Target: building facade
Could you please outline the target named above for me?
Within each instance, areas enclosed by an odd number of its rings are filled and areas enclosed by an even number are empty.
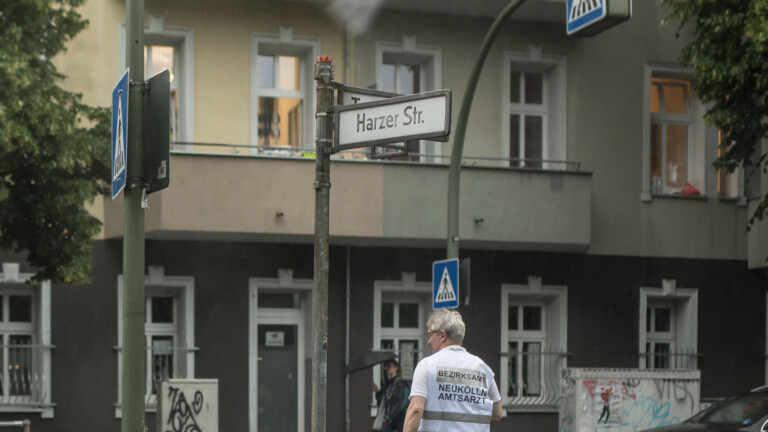
[[[700,369],[702,400],[713,400],[766,384],[767,232],[764,222],[746,231],[752,205],[766,188],[765,180],[739,171],[729,175],[711,170],[718,151],[719,132],[703,122],[704,107],[693,92],[693,73],[678,64],[688,34],[675,38],[675,25],[660,25],[668,13],[657,1],[635,2],[632,19],[589,39],[565,35],[565,0],[527,2],[502,28],[483,68],[468,124],[462,169],[460,212],[461,257],[471,259],[470,288],[461,292],[467,350],[481,357],[495,370],[506,414],[491,430],[556,430],[560,371],[562,367]],[[402,94],[451,89],[454,125],[475,57],[488,27],[507,2],[426,1],[324,2],[222,0],[218,2],[164,0],[145,4],[145,75],[171,70],[171,187],[150,196],[146,215],[147,427],[157,430],[155,385],[166,377],[218,379],[220,431],[306,431],[310,422],[314,208],[314,59],[321,54],[333,57],[337,82]],[[432,290],[431,262],[445,258],[449,142],[415,142],[406,157],[373,158],[369,149],[336,153],[331,168],[327,431],[369,431],[376,409],[370,382],[381,383],[379,367],[344,375],[345,366],[372,349],[395,349],[407,379],[420,358],[430,354],[425,335]],[[93,242],[93,281],[82,285],[24,284],[34,271],[19,254],[2,253],[0,334],[4,351],[0,420],[31,419],[33,431],[119,430],[121,417],[122,281],[122,198],[93,205],[104,222],[103,234]],[[86,103],[105,106],[125,66],[125,1],[90,0],[80,10],[91,22],[57,62],[69,88],[83,92]]]

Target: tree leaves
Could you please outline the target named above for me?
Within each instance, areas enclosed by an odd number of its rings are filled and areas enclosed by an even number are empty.
[[[35,279],[50,279],[57,282],[74,282],[90,278],[90,242],[99,230],[100,222],[85,210],[85,204],[101,193],[106,193],[109,168],[109,109],[85,106],[80,94],[67,91],[57,85],[64,79],[49,59],[66,50],[66,43],[88,24],[74,9],[82,4],[82,0],[0,0],[0,86],[3,90],[0,94],[0,247],[27,252],[29,263],[40,268]]]
[[[760,140],[768,136],[768,11],[768,0],[661,0],[662,4],[671,10],[670,18],[679,21],[678,33],[686,25],[691,24],[695,26],[693,39],[683,52],[683,61],[696,71],[697,81],[695,87],[699,97],[705,103],[712,103],[705,116],[706,121],[722,131],[721,155],[713,164],[715,169],[723,168],[731,172],[742,165],[750,173],[768,168],[766,155],[760,153]],[[768,195],[765,195],[750,219],[750,225],[768,214]]]

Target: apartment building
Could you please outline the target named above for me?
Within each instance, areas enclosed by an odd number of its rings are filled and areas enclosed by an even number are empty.
[[[468,125],[461,176],[460,256],[471,260],[470,292],[463,291],[460,310],[468,324],[465,346],[495,369],[506,415],[492,430],[556,430],[561,367],[701,369],[701,399],[717,399],[766,383],[766,334],[768,231],[764,223],[746,230],[752,204],[766,185],[742,172],[726,175],[710,168],[718,153],[718,131],[703,122],[705,109],[693,90],[693,73],[678,62],[688,34],[675,38],[676,27],[659,24],[668,13],[655,1],[635,2],[632,19],[589,39],[565,34],[565,0],[530,0],[502,27],[481,74]],[[165,377],[218,379],[220,431],[308,431],[310,422],[314,208],[314,59],[321,54],[333,57],[336,82],[400,94],[451,89],[455,124],[473,63],[486,31],[507,2],[500,0],[435,2],[427,0],[338,1],[242,0],[198,1],[160,0],[145,3],[145,72],[148,77],[168,68],[171,73],[171,186],[150,196],[146,219],[146,362],[147,426],[156,431],[156,383]],[[368,148],[334,154],[331,172],[327,431],[369,431],[376,408],[370,383],[382,380],[378,367],[345,375],[345,365],[373,349],[395,349],[407,379],[420,358],[430,354],[425,335],[432,290],[432,262],[445,258],[447,182],[452,139],[446,142],[417,141],[407,157],[374,157]],[[104,222],[103,235],[93,243],[93,282],[79,285],[24,284],[34,270],[18,255],[3,252],[0,278],[2,357],[0,420],[31,419],[35,431],[119,430],[121,415],[123,197],[96,207]],[[125,1],[90,0],[79,10],[91,22],[57,62],[69,88],[83,92],[86,103],[108,106],[114,85],[125,70]]]

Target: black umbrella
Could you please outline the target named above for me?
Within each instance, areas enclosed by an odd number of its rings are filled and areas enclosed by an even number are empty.
[[[377,351],[371,350],[362,356],[349,363],[345,369],[345,375],[364,369],[369,368],[386,361],[396,359],[396,354],[392,351]]]

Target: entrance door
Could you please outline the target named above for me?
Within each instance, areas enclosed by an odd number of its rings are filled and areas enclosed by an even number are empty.
[[[299,398],[298,392],[299,386],[298,353],[298,324],[258,324],[258,388],[257,405],[258,417],[258,432],[289,432],[298,431],[298,416],[297,410]]]
[[[309,429],[310,420],[308,416],[310,391],[305,371],[311,369],[306,357],[307,343],[305,321],[311,306],[310,294],[314,282],[310,279],[293,279],[290,271],[280,270],[278,279],[250,279],[249,323],[248,332],[249,347],[248,406],[248,432],[304,432]]]

